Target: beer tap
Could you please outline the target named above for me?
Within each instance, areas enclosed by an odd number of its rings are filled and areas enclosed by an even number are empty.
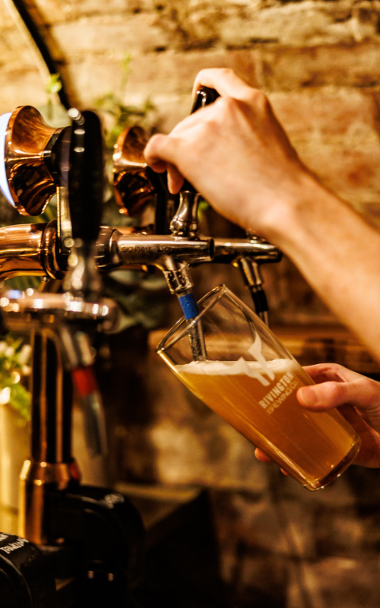
[[[268,325],[268,305],[266,296],[263,286],[264,281],[262,277],[261,268],[262,264],[267,263],[280,262],[282,255],[280,251],[266,240],[251,233],[247,233],[247,241],[243,242],[236,239],[215,239],[214,263],[230,263],[241,270],[245,283],[251,294],[256,314]],[[208,87],[201,87],[197,92],[192,112],[196,111],[201,108],[214,102],[219,96],[215,90]]]
[[[280,261],[282,257],[282,253],[273,245],[264,239],[252,234],[248,234],[246,239],[215,239],[215,248],[214,263],[229,263],[240,270],[243,276],[245,283],[251,294],[256,314],[268,325],[268,305],[266,296],[263,286],[263,280],[261,272],[261,265],[268,263],[276,263]]]
[[[39,546],[44,556],[54,563],[55,580],[60,582],[57,598],[62,588],[67,605],[84,606],[90,605],[99,608],[107,602],[124,608],[130,606],[130,588],[139,582],[143,532],[140,514],[125,497],[108,489],[80,485],[80,473],[71,449],[72,381],[76,382],[79,395],[85,402],[89,430],[93,451],[99,452],[104,446],[104,429],[100,404],[91,368],[92,356],[88,334],[99,328],[113,329],[119,320],[115,302],[99,297],[100,282],[94,263],[94,252],[103,193],[102,182],[103,169],[100,121],[94,113],[72,111],[73,126],[70,130],[68,163],[60,163],[62,189],[67,188],[64,199],[70,202],[73,238],[66,238],[66,244],[71,250],[63,293],[36,292],[32,294],[4,289],[0,295],[0,306],[7,328],[20,332],[32,331],[33,357],[31,390],[32,396],[32,421],[31,458],[25,462],[21,476],[19,531],[21,538],[13,542],[25,544],[25,539]],[[57,229],[48,225],[39,232],[29,226],[21,249],[12,244],[8,261],[14,256],[26,261],[31,250],[32,266],[46,272],[46,252],[58,265],[49,267],[50,276],[58,272],[64,275],[66,260],[62,261],[57,244]],[[10,231],[2,235],[4,243]],[[54,236],[45,241],[47,232]]]
[[[177,296],[186,319],[190,322],[198,313],[196,301],[192,292],[193,284],[189,270],[191,262],[211,261],[213,254],[213,240],[200,239],[198,235],[198,208],[200,195],[189,182],[185,181],[179,195],[178,208],[170,222],[169,229],[171,246],[168,242],[167,253],[155,260],[154,265],[160,268],[166,279],[170,292]],[[115,147],[114,162],[114,183],[117,201],[123,212],[132,215],[152,201],[152,193],[156,193],[156,212],[155,233],[159,227],[159,218],[167,217],[168,201],[172,199],[166,185],[166,175],[155,174],[148,166],[144,158],[143,153],[147,140],[142,129],[135,127],[122,133]],[[191,346],[194,360],[202,360],[206,358],[206,352],[200,324],[196,324],[191,333]],[[209,254],[203,259],[198,255],[192,259],[183,253],[190,246],[194,251],[194,245],[199,254],[200,248],[206,242]],[[193,113],[208,101],[202,91],[201,95],[197,94],[192,110]],[[176,251],[181,251],[181,258],[176,255]],[[166,233],[166,221],[163,228]]]
[[[175,254],[176,249],[182,250],[182,257],[185,248],[194,243],[199,252],[199,244],[206,242],[198,234],[198,208],[200,195],[186,179],[179,194],[178,208],[171,220],[169,228],[171,235],[172,247],[168,248],[168,255],[164,255],[160,260],[156,260],[155,265],[161,269],[166,279],[170,292],[176,295],[188,322],[198,315],[196,302],[192,292],[193,283],[189,271],[190,262],[211,261],[213,254],[213,241],[209,238],[207,244],[209,252],[208,259],[202,259],[198,256],[193,258],[179,259]],[[123,133],[116,144],[114,158],[114,184],[118,203],[124,212],[133,214],[134,209],[143,207],[151,198],[153,191],[159,195],[156,201],[156,209],[171,197],[166,186],[166,175],[157,175],[149,168],[143,156],[143,152],[147,139],[140,128],[132,128]],[[213,102],[218,95],[215,90],[203,87],[196,94],[191,113]],[[206,353],[199,323],[194,329],[192,340],[192,352],[195,360],[205,359]],[[136,207],[136,201],[141,203]]]
[[[32,410],[32,433],[31,458],[24,466],[22,477],[21,535],[39,546],[46,554],[64,556],[57,558],[56,578],[76,579],[79,570],[83,605],[97,606],[114,600],[114,606],[125,606],[129,588],[138,577],[142,537],[141,519],[125,497],[103,488],[93,488],[80,485],[80,473],[71,449],[72,382],[76,380],[83,397],[90,396],[88,426],[95,451],[102,448],[104,433],[94,377],[81,371],[91,371],[92,355],[89,335],[99,327],[110,330],[117,325],[117,309],[114,303],[100,297],[100,274],[135,267],[154,266],[162,271],[173,294],[190,302],[186,315],[190,319],[198,313],[192,297],[192,283],[189,267],[213,260],[246,268],[248,259],[255,287],[261,287],[260,264],[278,260],[281,254],[271,245],[253,237],[246,240],[216,239],[216,258],[213,238],[199,236],[197,216],[199,195],[186,181],[178,199],[169,201],[164,177],[153,174],[142,157],[143,145],[133,164],[139,164],[139,177],[123,200],[129,201],[135,192],[133,213],[155,205],[155,222],[141,230],[125,230],[107,226],[98,227],[102,169],[98,120],[92,113],[71,112],[72,126],[56,130],[47,126],[34,108],[26,107],[0,118],[0,141],[4,140],[4,162],[0,162],[0,187],[10,202],[23,214],[38,215],[45,208],[53,194],[57,194],[58,214],[57,221],[0,228],[0,280],[19,275],[44,275],[54,279],[64,279],[64,293],[36,292],[32,294],[3,290],[0,294],[0,308],[8,328],[17,331],[33,331]],[[195,335],[192,346],[195,358],[204,358],[205,352],[201,336]],[[90,539],[101,536],[101,547]],[[144,191],[147,182],[151,184],[148,197]],[[127,177],[132,164],[124,163]],[[206,95],[200,91],[198,99]]]
[[[213,260],[222,263],[230,263],[240,268],[245,281],[251,292],[256,311],[267,321],[267,306],[261,273],[261,264],[280,261],[281,253],[272,245],[252,234],[245,240],[216,238],[215,256],[213,238],[198,236],[197,215],[198,195],[186,181],[176,202],[168,193],[165,176],[154,173],[147,165],[142,154],[148,137],[140,127],[132,127],[122,133],[115,147],[114,162],[114,181],[116,198],[123,212],[133,217],[141,218],[149,207],[155,210],[155,221],[148,225],[126,230],[102,225],[98,235],[95,258],[96,266],[101,273],[108,273],[115,269],[157,267],[165,274],[170,290],[181,298],[191,292],[192,283],[188,267]],[[5,148],[10,154],[5,153],[4,170],[0,165],[0,184],[4,192],[15,192],[15,183],[22,183],[22,177],[27,173],[23,163],[31,170],[31,160],[44,175],[46,188],[42,190],[32,178],[32,191],[28,193],[35,202],[33,207],[25,202],[24,213],[31,213],[46,206],[49,197],[56,191],[58,204],[58,219],[47,224],[23,225],[0,228],[0,279],[21,275],[47,275],[52,278],[62,278],[68,270],[68,248],[65,244],[71,242],[70,210],[67,203],[68,155],[70,136],[68,128],[55,130],[47,127],[38,113],[29,107],[17,109],[4,120],[0,118],[5,141]],[[203,86],[197,93],[192,113],[216,99],[218,93]],[[31,144],[22,144],[26,124]],[[168,210],[171,214],[176,206],[176,212],[169,223]],[[195,308],[191,305],[189,314],[195,314]],[[24,184],[19,192],[26,192],[27,188]],[[33,134],[35,120],[37,134]],[[18,142],[18,148],[14,142],[14,137]],[[20,149],[24,154],[18,156]]]

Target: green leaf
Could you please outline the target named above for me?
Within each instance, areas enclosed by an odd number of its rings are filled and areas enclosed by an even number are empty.
[[[46,89],[46,90],[48,94],[54,94],[59,92],[62,88],[62,84],[60,80],[60,75],[58,74],[51,74],[47,82]]]

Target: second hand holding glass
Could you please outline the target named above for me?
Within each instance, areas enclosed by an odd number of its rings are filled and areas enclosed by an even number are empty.
[[[223,285],[211,291],[198,302],[199,315],[189,323],[183,318],[175,324],[158,346],[157,352],[184,384],[200,399],[267,455],[291,476],[311,491],[323,488],[341,474],[351,463],[360,448],[360,439],[342,415],[335,410],[327,412],[311,412],[301,407],[296,398],[297,389],[314,383],[298,363],[254,312]],[[189,338],[197,325],[201,327],[207,355],[206,360],[194,361]]]

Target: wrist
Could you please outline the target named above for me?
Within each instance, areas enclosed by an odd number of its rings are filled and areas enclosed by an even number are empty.
[[[258,232],[289,255],[296,254],[300,246],[303,250],[307,241],[310,245],[314,235],[317,242],[323,236],[325,228],[331,231],[331,220],[340,216],[343,210],[347,209],[347,205],[320,183],[315,175],[306,170],[290,176],[281,185],[280,195],[262,209],[257,227],[252,229]]]

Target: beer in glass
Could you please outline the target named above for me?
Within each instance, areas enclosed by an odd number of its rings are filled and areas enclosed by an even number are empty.
[[[199,315],[189,323],[183,318],[169,331],[157,348],[158,353],[183,383],[200,399],[267,455],[290,475],[310,490],[316,490],[324,487],[343,472],[353,460],[360,447],[360,439],[342,415],[336,410],[325,412],[311,412],[300,406],[295,396],[299,387],[314,383],[293,357],[278,341],[273,334],[257,315],[223,285],[209,292],[199,303]],[[191,345],[191,333],[197,323],[201,329],[205,350],[204,360],[193,361]]]

